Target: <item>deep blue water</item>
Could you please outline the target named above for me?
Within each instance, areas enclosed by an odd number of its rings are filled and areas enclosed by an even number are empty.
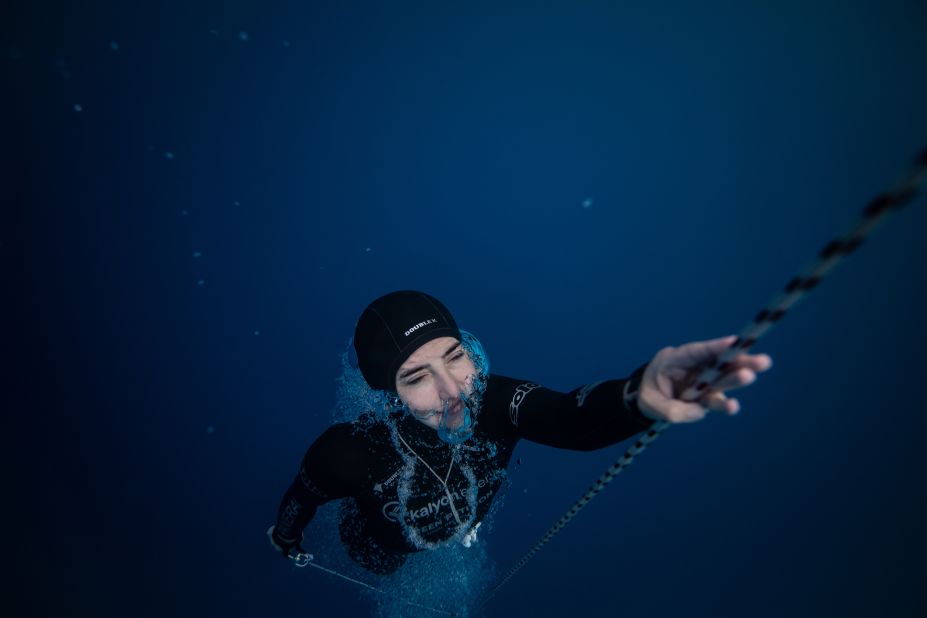
[[[607,377],[624,377],[663,347],[735,333],[881,190],[895,181],[927,141],[927,5],[918,1],[738,2],[339,2],[13,3],[2,21],[3,208],[0,223],[5,508],[12,596],[24,616],[368,616],[372,606],[353,586],[320,573],[294,570],[271,551],[264,533],[307,445],[329,424],[341,354],[364,304],[390,290],[413,287],[440,297],[487,348],[494,371],[564,390]],[[887,222],[756,348],[773,356],[775,368],[738,394],[742,414],[671,428],[497,595],[488,616],[921,616],[927,611],[922,588],[927,547],[923,380],[927,339],[919,321],[927,301],[927,201],[923,196]],[[504,509],[482,544],[504,572],[625,449],[573,453],[522,443]]]

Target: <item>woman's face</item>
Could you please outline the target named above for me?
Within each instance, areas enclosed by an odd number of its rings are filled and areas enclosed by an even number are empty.
[[[458,340],[452,337],[442,337],[427,342],[415,351],[398,370],[396,378],[396,387],[398,395],[419,421],[437,430],[440,422],[445,400],[449,406],[447,425],[450,429],[456,429],[464,420],[464,403],[460,394],[471,396],[476,368]]]

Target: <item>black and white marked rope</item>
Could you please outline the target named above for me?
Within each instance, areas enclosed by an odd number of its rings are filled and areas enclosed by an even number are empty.
[[[875,197],[864,209],[861,216],[848,231],[826,245],[800,275],[791,279],[782,291],[742,329],[733,345],[692,380],[692,386],[687,387],[679,397],[685,401],[698,401],[730,367],[730,361],[750,348],[780,320],[842,260],[856,250],[887,214],[904,206],[915,197],[919,187],[927,180],[927,150],[923,150],[917,158],[908,174],[892,189]],[[486,605],[505,584],[552,538],[559,532],[624,469],[659,436],[671,424],[659,420],[615,463],[585,493],[507,573],[483,600],[482,605]]]

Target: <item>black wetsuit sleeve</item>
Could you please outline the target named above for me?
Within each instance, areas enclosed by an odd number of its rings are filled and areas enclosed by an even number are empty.
[[[331,426],[309,447],[301,462],[295,478],[282,498],[278,511],[275,532],[282,540],[297,541],[301,538],[302,532],[314,516],[318,507],[331,500],[356,495],[360,490],[362,481],[366,476],[365,470],[367,465],[368,451],[359,437],[355,435],[350,424],[344,423]]]
[[[643,415],[637,406],[636,397],[625,402],[624,394],[637,390],[646,365],[642,365],[626,379],[614,379],[588,384],[565,393],[552,390],[531,382],[492,375],[488,392],[498,407],[507,408],[509,423],[514,426],[516,437],[559,448],[585,451],[599,449],[619,442],[648,429],[655,421]]]

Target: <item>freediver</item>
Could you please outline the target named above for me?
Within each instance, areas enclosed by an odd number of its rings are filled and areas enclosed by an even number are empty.
[[[694,403],[677,398],[692,378],[735,343],[734,336],[664,348],[627,378],[604,380],[562,394],[529,381],[491,374],[480,342],[459,328],[445,305],[423,292],[405,290],[389,293],[373,301],[359,317],[352,342],[356,365],[383,410],[367,410],[354,421],[332,425],[315,440],[304,455],[295,479],[283,495],[276,522],[267,532],[273,546],[287,558],[302,551],[303,532],[321,504],[342,498],[339,533],[352,559],[371,572],[383,575],[396,571],[411,553],[457,543],[469,547],[503,482],[515,445],[521,439],[563,449],[586,451],[608,447],[647,430],[654,422],[685,423],[700,421],[711,411],[737,415],[740,403],[724,393],[750,384],[773,365],[768,354],[735,356],[711,389]]]

